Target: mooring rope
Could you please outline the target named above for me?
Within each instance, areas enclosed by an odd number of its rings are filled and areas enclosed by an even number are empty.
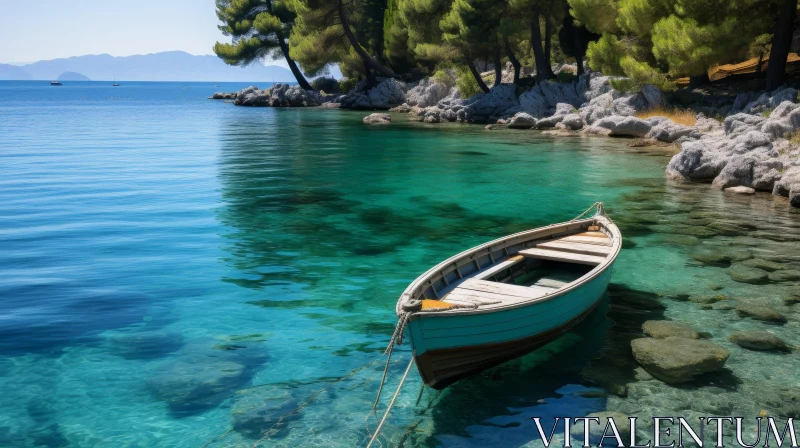
[[[382,428],[401,390],[404,383],[407,378],[412,366],[414,363],[413,357],[408,365],[392,398],[375,432],[367,446],[367,448],[370,448],[375,441],[379,435]]]
[[[375,401],[370,412],[374,413],[377,409],[388,372],[391,358],[395,345],[402,345],[402,340],[408,321],[412,314],[422,310],[422,301],[412,299],[402,306],[404,312],[399,316],[397,324],[384,353],[387,357],[384,369]],[[473,300],[464,298],[458,300],[468,302],[467,304],[450,304],[446,307],[425,309],[424,312],[440,312],[457,309],[475,309],[481,306],[503,303],[500,301],[487,301]],[[368,414],[366,418],[370,418]]]
[[[605,216],[605,213],[603,209],[603,203],[601,202],[596,202],[593,204],[587,209],[576,217],[571,220],[570,221],[570,222],[579,220],[592,210],[596,208],[597,210],[597,215]]]

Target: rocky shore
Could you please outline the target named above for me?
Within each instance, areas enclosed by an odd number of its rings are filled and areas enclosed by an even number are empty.
[[[645,85],[637,92],[620,92],[611,84],[615,78],[595,73],[583,74],[571,83],[544,81],[527,90],[514,84],[501,84],[469,98],[462,98],[457,89],[429,78],[411,86],[393,79],[383,79],[371,90],[357,89],[345,95],[326,95],[279,83],[267,90],[251,87],[236,93],[217,93],[211,98],[232,100],[239,106],[318,107],[363,110],[384,110],[410,114],[411,119],[427,123],[459,122],[484,124],[489,129],[532,129],[559,136],[579,134],[640,139],[635,146],[674,144],[679,150],[666,167],[666,175],[673,179],[711,183],[712,188],[747,194],[761,191],[788,198],[791,205],[800,208],[800,138],[795,136],[800,126],[800,108],[797,89],[787,87],[771,92],[745,92],[729,96],[694,94],[687,109],[699,112],[694,125],[679,124],[664,116],[635,117],[638,112],[668,110],[679,100],[686,101],[681,95],[663,93],[653,86]],[[390,123],[384,115],[378,122],[373,116],[364,123]]]

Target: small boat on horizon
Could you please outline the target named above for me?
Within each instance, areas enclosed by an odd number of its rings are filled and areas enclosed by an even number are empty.
[[[114,73],[113,78],[113,82],[112,86],[114,87],[118,87],[120,85],[116,82],[115,75]]]
[[[52,86],[62,86],[63,84],[61,82],[57,81],[51,81],[50,84]]]
[[[528,353],[559,337],[587,317],[600,301],[609,284],[613,265],[621,249],[622,236],[618,228],[603,211],[603,204],[599,202],[573,220],[513,234],[472,248],[441,262],[413,281],[401,295],[396,306],[399,323],[391,344],[406,335],[413,350],[413,359],[425,384],[436,389],[442,389],[459,380]],[[597,212],[592,217],[585,217],[593,209]]]

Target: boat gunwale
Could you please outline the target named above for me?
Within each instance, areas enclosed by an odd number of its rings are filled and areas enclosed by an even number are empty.
[[[610,267],[616,259],[621,249],[622,243],[621,233],[616,225],[609,217],[602,215],[596,215],[589,218],[557,223],[508,235],[482,244],[466,250],[454,255],[431,268],[411,282],[401,295],[396,305],[396,313],[399,317],[403,312],[401,306],[408,299],[414,297],[413,291],[424,286],[436,274],[442,275],[445,268],[464,258],[503,242],[560,226],[598,222],[611,234],[613,251],[603,261],[581,277],[547,295],[537,298],[486,308],[461,308],[436,311],[418,311],[411,314],[410,319],[433,316],[442,317],[462,316],[466,314],[478,314],[493,313],[523,307],[557,298],[593,280]],[[532,240],[523,240],[522,244]],[[418,293],[423,294],[424,289]]]

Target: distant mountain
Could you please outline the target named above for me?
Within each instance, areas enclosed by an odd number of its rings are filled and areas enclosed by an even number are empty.
[[[32,78],[30,74],[23,69],[17,66],[13,65],[4,64],[0,64],[0,80],[31,80]]]
[[[91,79],[79,73],[73,72],[64,72],[56,79],[59,81],[91,81]]]
[[[294,78],[290,70],[277,66],[265,66],[257,62],[247,67],[229,66],[217,57],[210,55],[199,56],[180,51],[171,51],[159,53],[121,57],[115,57],[107,54],[81,56],[37,62],[20,66],[0,65],[0,79],[20,79],[53,80],[65,72],[76,72],[94,80],[143,81],[196,81],[219,82],[267,82],[272,81],[295,82]]]

